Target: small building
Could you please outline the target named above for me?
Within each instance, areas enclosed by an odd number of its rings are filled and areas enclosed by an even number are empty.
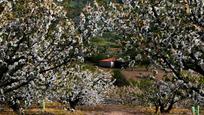
[[[110,58],[99,60],[99,66],[103,67],[112,68],[115,66],[115,61],[118,60],[114,57]]]

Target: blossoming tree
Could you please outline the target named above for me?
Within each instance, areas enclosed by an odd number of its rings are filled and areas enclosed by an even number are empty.
[[[53,84],[54,87],[53,87],[52,91],[54,91],[52,96],[50,98],[55,100],[56,99],[60,102],[66,104],[64,105],[68,105],[65,107],[71,107],[68,109],[73,110],[75,110],[75,107],[78,105],[94,105],[98,104],[103,103],[105,98],[106,98],[106,93],[111,87],[114,81],[112,81],[111,75],[99,69],[96,69],[94,72],[86,69],[86,68],[77,66],[79,67],[70,68],[69,71],[65,72],[64,71],[60,73],[59,74],[56,81]]]
[[[51,0],[36,0],[38,1],[26,0],[27,1],[21,0],[13,1],[1,0],[0,3],[1,8],[0,17],[0,71],[0,103],[7,103],[15,112],[19,113],[20,105],[30,105],[34,98],[40,97],[41,93],[37,90],[40,83],[40,81],[46,81],[47,85],[42,87],[49,87],[49,85],[55,78],[57,71],[67,71],[67,66],[69,66],[69,63],[75,60],[80,59],[80,54],[83,50],[82,49],[83,46],[81,37],[77,35],[77,30],[75,27],[74,22],[66,17],[66,11],[64,11],[62,7],[58,6]]]
[[[159,0],[139,0],[135,1],[131,0],[123,0],[123,4],[118,4],[110,2],[109,6],[105,8],[105,7],[95,4],[92,8],[91,6],[87,6],[84,11],[84,15],[86,15],[86,24],[90,25],[89,23],[94,20],[99,20],[97,24],[95,24],[100,31],[103,32],[112,31],[124,37],[121,42],[126,41],[123,48],[125,52],[129,52],[129,59],[132,60],[131,65],[135,65],[135,60],[139,60],[147,58],[155,65],[160,68],[173,73],[173,78],[169,79],[171,82],[168,81],[167,84],[173,84],[169,85],[164,85],[164,79],[160,85],[157,95],[163,94],[165,88],[161,88],[162,86],[170,89],[178,89],[173,95],[167,91],[164,96],[157,96],[158,100],[155,105],[159,107],[161,112],[169,112],[169,111],[174,103],[179,101],[176,99],[181,99],[189,97],[193,98],[197,104],[202,104],[204,94],[202,88],[203,86],[202,81],[204,73],[204,65],[203,61],[204,57],[203,26],[203,7],[204,5],[202,0],[181,0],[177,1]],[[186,95],[177,95],[177,91],[180,91],[180,89],[188,89]],[[89,33],[87,29],[83,32]],[[192,78],[193,80],[198,82],[192,82]],[[172,88],[171,85],[176,87]],[[187,76],[185,75],[191,73]]]

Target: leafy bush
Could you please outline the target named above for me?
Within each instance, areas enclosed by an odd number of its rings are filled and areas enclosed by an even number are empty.
[[[120,70],[113,70],[113,79],[117,80],[114,82],[114,85],[119,87],[124,86],[126,86],[130,84],[129,82],[121,72]]]

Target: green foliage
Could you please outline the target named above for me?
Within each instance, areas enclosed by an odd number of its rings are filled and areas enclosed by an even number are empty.
[[[130,85],[130,86],[134,87],[138,87],[138,81],[131,79],[128,80],[128,81]]]
[[[117,80],[114,82],[114,85],[119,87],[124,86],[130,85],[130,83],[129,82],[121,72],[120,70],[113,70],[113,79]]]
[[[187,81],[193,82],[194,83],[203,84],[204,83],[204,79],[202,75],[199,74],[194,72],[195,73],[192,73],[186,70],[182,70],[184,71],[181,71],[181,74],[182,78],[186,80]]]
[[[99,4],[106,5],[112,0],[96,0]]]
[[[82,66],[82,70],[85,70],[83,71],[87,70],[92,72],[96,72],[97,70],[98,69],[94,66],[89,64],[83,64]]]
[[[147,91],[151,90],[151,86],[153,86],[154,82],[153,80],[146,79],[142,79],[137,82],[138,83],[137,86],[141,89],[145,91]]]
[[[91,40],[91,41],[93,45],[102,46],[107,46],[111,44],[111,43],[106,40],[107,39],[101,38],[97,37],[99,38],[95,38]]]
[[[107,32],[108,33],[104,33],[104,34],[101,38],[101,36],[96,37],[91,40],[91,44],[93,45],[97,45],[99,47],[104,47],[104,46],[113,48],[114,47],[120,47],[119,43],[118,45],[116,41],[122,39],[121,36],[117,35],[113,33]]]
[[[80,13],[85,5],[90,2],[92,2],[92,0],[65,0],[62,2],[55,2],[58,3],[60,5],[62,5],[68,12],[67,16],[73,18],[74,18],[80,15]]]
[[[146,66],[150,65],[150,60],[146,59],[142,59],[141,61],[136,61],[136,64],[139,66]]]
[[[104,57],[99,59],[102,59],[106,57],[111,57],[113,56],[120,57],[120,55],[118,51],[116,50],[112,50],[112,48],[116,48],[120,49],[121,48],[120,43],[119,45],[117,41],[118,37],[110,33],[106,33],[105,35],[101,37],[102,36],[98,37],[100,36],[94,37],[94,38],[90,40],[90,42],[89,46],[93,47],[93,49],[94,47],[96,51],[97,49],[97,55],[107,55],[105,57],[103,56]],[[116,37],[117,39],[114,38]],[[94,57],[96,56],[95,54]],[[96,61],[98,60],[93,60]],[[100,57],[102,56],[98,56]]]
[[[141,91],[141,93],[137,94],[137,97],[138,99],[141,103],[141,105],[149,105],[150,103],[154,103],[156,100],[155,95],[157,91],[157,90],[154,84],[155,82],[153,80],[147,79],[141,79],[141,80],[134,82],[134,85],[140,89]]]

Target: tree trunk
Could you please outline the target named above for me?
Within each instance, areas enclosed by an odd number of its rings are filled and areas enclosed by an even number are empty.
[[[74,109],[75,110],[77,105],[79,101],[79,99],[77,99],[73,100],[69,99],[70,109]]]
[[[163,113],[168,113],[172,110],[173,106],[174,103],[170,103],[170,105],[164,106],[164,104],[160,105],[160,112]]]
[[[162,113],[166,113],[164,104],[162,104],[164,103],[160,104],[160,112]]]
[[[172,110],[173,106],[174,103],[172,101],[166,110],[167,114],[168,113]]]
[[[21,115],[21,112],[20,105],[16,103],[14,104],[9,103],[9,107],[13,109],[13,110],[17,115]]]
[[[7,103],[10,108],[18,115],[23,115],[24,114],[19,100],[21,100],[21,97],[15,97],[14,100],[10,101],[12,100],[8,100]],[[13,101],[14,101],[14,102],[13,103]]]
[[[159,111],[159,106],[156,106],[155,111],[155,113],[158,113]]]

